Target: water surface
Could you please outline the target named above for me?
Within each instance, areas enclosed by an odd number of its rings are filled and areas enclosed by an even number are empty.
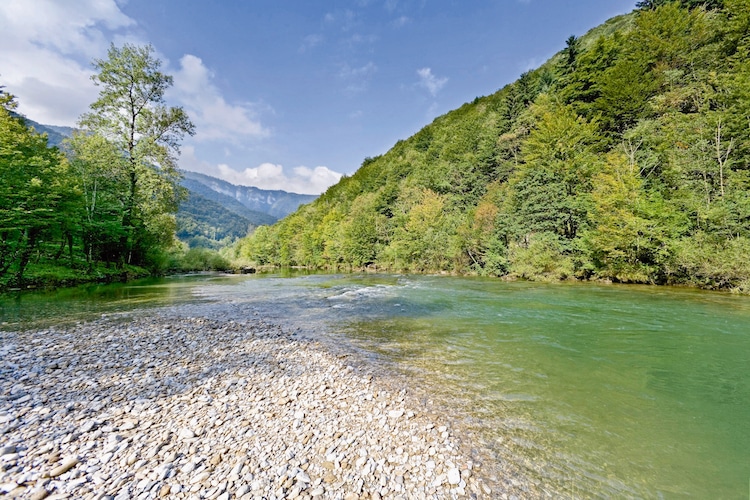
[[[456,407],[492,450],[496,459],[516,462],[547,489],[569,497],[747,498],[750,466],[750,298],[673,288],[513,283],[471,278],[365,275],[310,275],[306,276],[187,277],[68,291],[59,295],[27,295],[18,299],[0,301],[3,328],[90,317],[133,309],[147,313],[148,307],[170,305],[199,309],[217,302],[231,305],[234,316],[260,315],[284,322],[288,327],[364,352],[373,361],[407,374],[416,386],[425,387],[446,404]]]

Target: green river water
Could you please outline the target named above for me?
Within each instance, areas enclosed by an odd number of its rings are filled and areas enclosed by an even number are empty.
[[[198,309],[218,304],[231,304],[231,315],[260,315],[363,354],[368,360],[403,374],[457,412],[497,460],[513,461],[544,489],[567,497],[702,498],[748,498],[750,487],[750,298],[684,289],[573,284],[533,284],[471,278],[386,275],[272,275],[235,277],[193,276],[78,289],[0,299],[0,328],[8,330],[58,324],[109,314],[172,305]]]

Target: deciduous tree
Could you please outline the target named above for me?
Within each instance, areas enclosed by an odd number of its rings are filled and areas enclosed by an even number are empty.
[[[111,46],[107,58],[93,61],[97,72],[92,78],[100,89],[99,98],[90,106],[91,110],[80,118],[80,125],[86,130],[102,136],[112,143],[123,155],[125,172],[128,180],[124,200],[122,224],[127,233],[122,243],[123,259],[129,262],[143,260],[148,245],[164,244],[174,232],[174,218],[169,215],[176,210],[181,193],[177,183],[179,177],[175,161],[183,136],[194,134],[194,126],[182,107],[170,107],[165,104],[165,92],[173,83],[172,77],[160,72],[161,62],[154,55],[152,46],[138,46],[126,44],[121,47]]]

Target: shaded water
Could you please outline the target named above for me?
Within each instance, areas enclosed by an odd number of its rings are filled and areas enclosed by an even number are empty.
[[[291,327],[363,350],[374,359],[410,375],[416,384],[425,385],[445,402],[459,407],[488,443],[499,460],[516,461],[546,488],[571,497],[607,496],[661,498],[747,498],[750,465],[750,298],[680,289],[559,284],[545,285],[450,277],[313,275],[284,278],[277,276],[176,278],[52,295],[25,296],[15,301],[0,300],[0,320],[8,327],[75,318],[77,313],[87,317],[151,305],[185,304],[196,307],[217,302],[231,304],[235,315],[258,314],[278,319]]]

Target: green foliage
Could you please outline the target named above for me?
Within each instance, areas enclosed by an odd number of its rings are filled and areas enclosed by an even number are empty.
[[[543,280],[577,278],[644,283],[687,283],[716,288],[750,289],[750,75],[750,0],[703,1],[642,2],[632,15],[615,18],[580,38],[571,37],[554,59],[490,96],[478,98],[441,117],[382,156],[366,159],[356,173],[332,187],[320,198],[273,226],[260,228],[237,247],[241,256],[261,264],[356,268],[369,267],[426,272],[455,272]]]
[[[63,144],[67,156],[55,147],[48,147],[48,136],[35,133],[14,111],[16,105],[12,95],[0,91],[0,287],[18,287],[127,277],[144,271],[161,272],[167,268],[168,250],[174,242],[176,208],[183,191],[175,184],[179,178],[174,161],[182,135],[193,132],[193,126],[181,108],[167,108],[163,102],[164,91],[171,85],[172,79],[159,71],[160,62],[154,58],[152,48],[127,45],[121,48],[111,47],[107,60],[97,60],[94,65],[99,72],[93,79],[102,89],[98,99],[80,121],[86,130],[75,134]]]
[[[216,251],[206,248],[197,247],[184,251],[177,251],[172,253],[169,257],[169,261],[167,265],[170,271],[184,272],[197,271],[227,271],[231,270],[232,266],[230,262]]]
[[[219,204],[194,193],[190,193],[184,201],[180,204],[180,208],[177,214],[177,237],[181,240],[187,242],[190,247],[201,247],[217,249],[229,245],[246,234],[255,227],[245,218],[226,209]]]
[[[0,283],[22,286],[25,269],[47,233],[66,223],[64,215],[61,211],[64,199],[62,184],[66,176],[68,165],[64,158],[56,148],[48,148],[46,136],[37,134],[26,126],[22,120],[11,113],[16,105],[12,95],[3,92],[0,96]]]
[[[164,94],[172,84],[172,77],[160,71],[161,62],[153,56],[154,49],[150,46],[142,47],[126,44],[121,48],[111,45],[106,60],[94,60],[94,67],[99,72],[91,78],[101,88],[98,100],[91,104],[91,111],[81,117],[80,125],[91,134],[100,136],[123,156],[117,167],[127,181],[122,194],[123,201],[122,222],[124,233],[119,246],[120,258],[129,263],[145,262],[149,247],[170,245],[175,229],[174,213],[182,194],[175,159],[183,135],[194,133],[194,127],[182,108],[164,105]]]
[[[691,9],[701,7],[708,9],[721,9],[724,3],[723,0],[678,0],[653,0],[643,0],[636,3],[636,7],[645,10],[654,10],[660,6],[672,3],[679,3],[680,6],[684,8]]]

